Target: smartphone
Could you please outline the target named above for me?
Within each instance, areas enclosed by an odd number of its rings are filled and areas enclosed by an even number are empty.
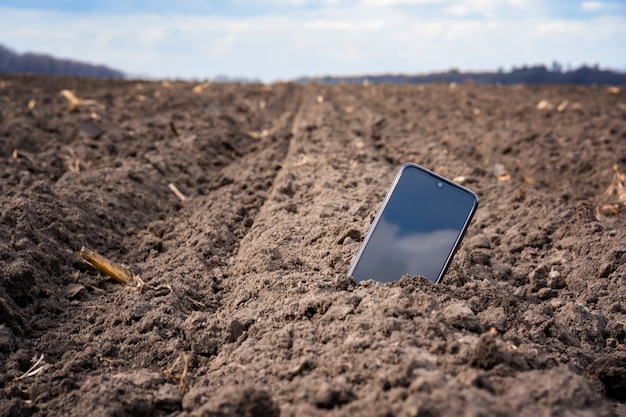
[[[435,283],[440,282],[478,206],[479,198],[474,192],[420,166],[412,163],[406,163],[400,168],[348,272],[358,282],[371,279],[381,282],[388,282],[397,280],[406,274],[413,276],[420,275]]]

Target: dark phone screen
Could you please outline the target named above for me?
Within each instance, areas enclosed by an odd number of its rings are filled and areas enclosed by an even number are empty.
[[[424,276],[431,281],[438,283],[477,205],[477,198],[472,192],[416,166],[411,165],[401,170],[401,175],[378,220],[360,252],[360,256],[350,271],[357,281],[372,279],[383,282],[397,280],[406,274]]]

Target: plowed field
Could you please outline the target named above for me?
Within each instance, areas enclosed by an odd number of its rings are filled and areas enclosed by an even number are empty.
[[[0,416],[469,416],[626,415],[626,177],[626,92],[604,87],[443,85],[252,85],[119,81],[3,76],[0,87]],[[440,286],[411,276],[387,285],[369,281],[359,285],[345,275],[398,167],[405,162],[415,162],[466,185],[481,197],[480,206],[457,255]],[[86,263],[78,253],[85,246],[134,274],[131,285],[118,284]]]

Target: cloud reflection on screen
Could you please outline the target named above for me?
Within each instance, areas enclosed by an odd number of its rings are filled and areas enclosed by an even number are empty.
[[[459,230],[449,229],[437,229],[430,232],[418,232],[408,233],[402,230],[401,226],[390,222],[384,216],[379,222],[368,244],[354,273],[361,280],[369,278],[384,282],[396,280],[405,274],[416,275],[422,275],[432,281],[436,281],[459,233]]]

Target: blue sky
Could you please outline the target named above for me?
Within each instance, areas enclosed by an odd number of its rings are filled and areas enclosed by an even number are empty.
[[[285,80],[307,75],[347,75],[375,73],[421,73],[458,68],[462,70],[492,70],[524,65],[549,64],[555,59],[565,65],[597,64],[605,68],[626,70],[626,1],[502,0],[227,0],[211,1],[189,0],[174,1],[116,0],[0,0],[0,43],[19,52],[32,51],[112,66],[135,76],[196,79],[212,78],[218,75],[261,79],[267,81]]]

